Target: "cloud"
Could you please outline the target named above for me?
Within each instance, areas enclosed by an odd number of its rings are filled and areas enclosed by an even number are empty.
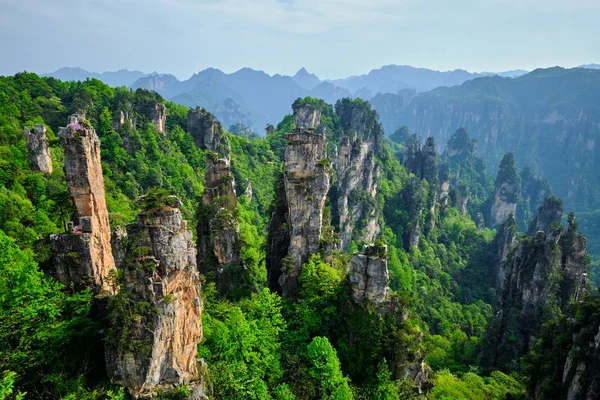
[[[323,0],[319,1],[303,0],[227,0],[219,1],[203,0],[199,1],[191,0],[157,0],[164,6],[175,7],[190,13],[205,17],[210,15],[231,21],[236,21],[250,24],[257,28],[264,27],[297,34],[317,34],[343,26],[350,27],[355,24],[379,22],[396,22],[402,19],[398,11],[404,1],[380,0],[365,1],[357,0]]]

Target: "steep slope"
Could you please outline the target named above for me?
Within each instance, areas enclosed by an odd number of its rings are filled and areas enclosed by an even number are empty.
[[[464,126],[478,142],[478,151],[489,165],[498,165],[502,154],[512,151],[519,167],[532,166],[538,175],[547,178],[556,195],[563,199],[567,207],[579,210],[588,210],[600,207],[600,158],[598,151],[600,128],[600,105],[594,99],[600,95],[600,71],[584,69],[563,69],[558,67],[538,70],[514,79],[495,76],[471,80],[460,86],[449,88],[441,88],[419,95],[412,100],[409,106],[396,111],[410,129],[424,136],[432,136],[440,143],[445,143],[456,129]]]

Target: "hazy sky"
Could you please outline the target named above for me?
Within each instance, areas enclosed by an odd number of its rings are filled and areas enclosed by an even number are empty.
[[[21,69],[44,74],[65,66],[77,66],[96,72],[126,68],[146,71],[171,72],[181,79],[210,66],[229,72],[247,66],[270,73],[294,74],[302,65],[322,78],[334,78],[363,73],[386,64],[403,64],[442,70],[461,68],[473,71],[497,71],[559,65],[570,67],[585,63],[600,63],[600,0],[0,0],[0,74],[12,74]]]

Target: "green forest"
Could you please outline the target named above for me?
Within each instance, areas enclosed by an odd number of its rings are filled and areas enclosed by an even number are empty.
[[[0,399],[128,399],[137,397],[109,377],[104,347],[120,340],[140,355],[148,350],[135,332],[153,311],[144,302],[123,306],[135,298],[126,290],[122,271],[113,278],[121,293],[107,299],[91,288],[59,282],[51,236],[68,232],[77,211],[65,177],[65,152],[58,131],[77,113],[83,130],[94,130],[100,141],[102,173],[110,227],[113,232],[160,208],[179,208],[196,244],[205,235],[215,236],[231,225],[239,227],[239,259],[235,277],[225,283],[218,268],[207,261],[200,270],[202,339],[196,350],[206,397],[213,399],[333,399],[532,399],[589,398],[600,393],[599,368],[600,295],[585,239],[578,231],[578,224],[590,231],[598,230],[596,214],[568,215],[545,179],[536,178],[527,170],[517,171],[512,153],[504,155],[497,175],[490,174],[467,130],[459,128],[443,147],[404,127],[385,136],[376,112],[364,100],[344,98],[333,105],[311,98],[298,99],[280,123],[267,126],[265,137],[227,132],[217,123],[211,126],[222,146],[214,150],[202,148],[190,130],[190,112],[211,121],[212,115],[167,101],[153,91],[113,88],[95,79],[68,83],[27,72],[0,78]],[[312,189],[326,174],[328,187],[322,208],[318,246],[301,265],[293,293],[282,292],[277,279],[294,273],[286,247],[275,246],[274,216],[284,216],[297,199],[289,199],[290,182],[304,190],[301,202],[317,204],[318,193]],[[290,173],[286,161],[294,144],[287,134],[323,137],[323,154],[305,184]],[[356,300],[356,284],[350,273],[361,258],[386,268],[385,301]],[[52,163],[52,173],[33,171],[24,131],[44,124]],[[151,396],[156,399],[193,399],[193,380],[161,386]],[[225,156],[227,176],[219,181],[219,196],[208,197],[207,171]],[[349,160],[361,160],[360,178],[353,183],[340,160],[347,148]],[[317,127],[296,126],[303,110],[318,110]],[[140,260],[149,249],[135,245],[130,233],[127,246]],[[153,115],[159,105],[167,112],[164,127],[157,127]],[[113,328],[119,312],[131,315],[121,323],[132,324],[115,333]],[[293,236],[292,227],[283,222],[281,229]],[[350,227],[346,246],[341,227]]]

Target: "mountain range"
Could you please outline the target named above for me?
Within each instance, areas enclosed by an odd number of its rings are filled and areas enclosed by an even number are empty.
[[[302,68],[293,76],[273,75],[247,68],[228,74],[212,67],[194,74],[189,79],[181,80],[170,74],[160,74],[155,72],[148,74],[138,71],[121,70],[114,72],[93,73],[79,68],[62,68],[47,75],[63,80],[84,80],[88,78],[96,78],[111,86],[126,86],[133,89],[142,88],[156,91],[167,99],[190,107],[201,106],[214,113],[226,127],[240,123],[250,127],[259,134],[266,125],[279,121],[290,111],[289,106],[296,98],[310,96],[322,99],[329,103],[335,103],[338,99],[346,97],[358,97],[369,101],[379,93],[386,94],[408,89],[416,93],[431,90],[440,86],[453,86],[478,77],[496,75],[492,73],[471,73],[464,70],[458,70],[442,72],[424,68],[417,68],[409,66],[389,65],[372,71],[367,74],[332,80],[322,80],[316,75]],[[528,72],[521,70],[497,73],[497,75],[514,77]]]

